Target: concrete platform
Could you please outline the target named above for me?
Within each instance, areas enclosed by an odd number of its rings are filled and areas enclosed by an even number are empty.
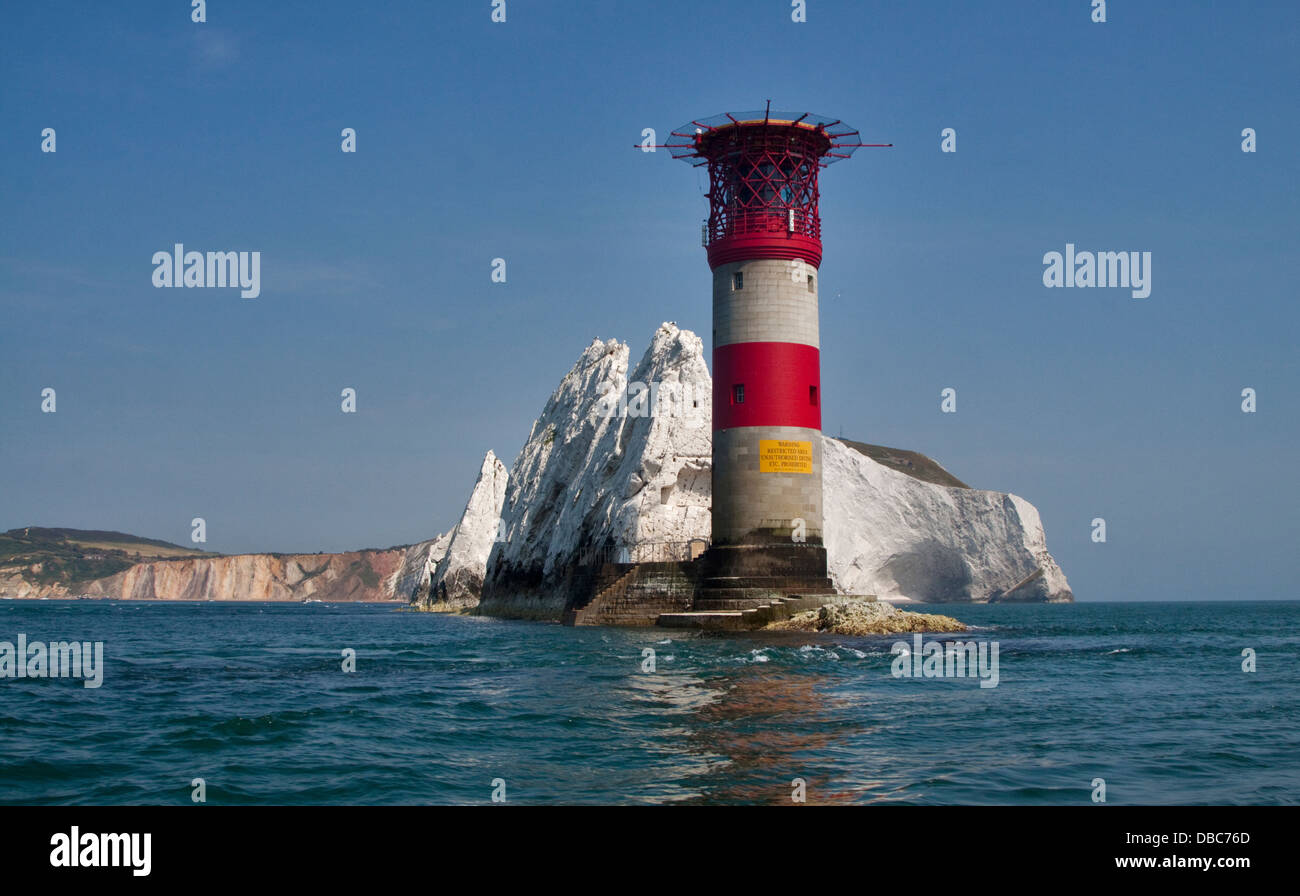
[[[660,627],[709,631],[740,631],[760,629],[773,622],[786,620],[797,613],[818,608],[838,595],[836,594],[790,594],[783,597],[775,597],[760,605],[746,608],[712,608],[683,612],[662,613],[658,617],[655,624]]]

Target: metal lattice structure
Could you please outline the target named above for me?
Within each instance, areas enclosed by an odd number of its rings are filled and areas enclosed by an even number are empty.
[[[710,213],[703,232],[711,266],[742,258],[763,257],[802,259],[818,267],[821,256],[818,174],[823,167],[851,156],[857,148],[890,144],[863,144],[858,130],[841,121],[807,113],[796,115],[768,110],[720,115],[689,122],[671,132],[675,142],[664,143],[674,157],[708,169]]]

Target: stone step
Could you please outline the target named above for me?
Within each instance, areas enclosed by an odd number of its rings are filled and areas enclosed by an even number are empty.
[[[600,586],[584,603],[568,606],[561,620],[566,625],[596,625],[645,626],[654,625],[660,613],[687,610],[692,603],[695,587],[683,564],[678,562],[633,564],[606,564]]]
[[[656,621],[656,625],[661,627],[713,631],[738,631],[750,628],[741,611],[719,611],[715,612],[678,612],[661,614]]]
[[[828,578],[816,578],[781,576],[767,577],[711,577],[703,580],[701,584],[704,589],[721,591],[751,589],[769,589],[781,591],[802,591],[811,592],[834,591],[833,582]]]
[[[772,622],[787,619],[792,614],[786,602],[778,600],[773,603],[741,610],[718,610],[663,613],[658,618],[655,625],[672,628],[687,628],[712,631],[735,631],[759,629]]]

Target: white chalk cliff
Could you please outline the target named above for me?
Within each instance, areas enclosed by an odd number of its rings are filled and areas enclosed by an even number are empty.
[[[887,467],[834,438],[823,435],[823,504],[828,565],[837,589],[845,593],[874,594],[883,599],[937,602],[1000,599],[1023,601],[1064,601],[1073,597],[1063,572],[1048,552],[1039,513],[1029,502],[1012,494],[932,484]]]
[[[406,548],[402,563],[386,584],[387,592],[395,598],[413,600],[429,592],[432,577],[439,563],[445,555],[455,530],[440,535],[433,539]]]
[[[489,560],[484,612],[500,611],[519,615],[558,616],[565,600],[564,583],[591,546],[611,544],[627,549],[628,560],[660,560],[659,547],[709,535],[711,494],[711,383],[699,336],[666,323],[658,329],[641,361],[629,372],[629,348],[616,340],[592,342],[550,397],[513,466],[502,516],[504,541],[495,545]]]
[[[417,592],[417,603],[426,609],[457,610],[477,605],[482,588],[489,555],[497,536],[508,476],[505,466],[492,451],[488,451],[460,521],[449,535],[445,552]]]
[[[591,546],[614,545],[623,560],[670,559],[663,547],[709,537],[711,493],[711,383],[700,338],[667,322],[657,330],[645,355],[630,372],[628,346],[616,341],[593,341],[552,394],[511,470],[501,518],[504,541],[492,543],[480,612],[555,618],[564,607],[566,586]],[[824,436],[824,520],[831,577],[842,592],[918,601],[1072,600],[1066,578],[1048,552],[1039,514],[1031,504],[1014,495],[934,484],[885,466],[836,439]],[[473,520],[475,545],[494,540],[498,522],[481,514]],[[645,394],[637,384],[655,385],[657,395]]]

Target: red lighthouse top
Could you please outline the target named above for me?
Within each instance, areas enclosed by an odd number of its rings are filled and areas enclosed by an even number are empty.
[[[858,147],[891,145],[861,143],[859,132],[841,121],[807,113],[797,115],[768,110],[722,115],[689,122],[671,133],[678,141],[666,143],[674,158],[690,161],[697,167],[708,164],[710,211],[705,234],[710,266],[757,258],[801,259],[819,267],[821,259],[818,176],[820,168],[851,156]]]

